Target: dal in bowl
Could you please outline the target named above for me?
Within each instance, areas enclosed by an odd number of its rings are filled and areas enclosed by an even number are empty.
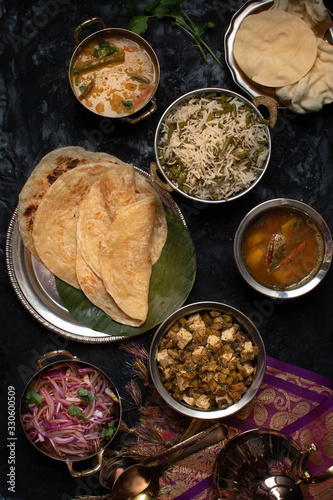
[[[248,284],[258,291],[271,297],[280,298],[290,298],[302,295],[313,289],[324,277],[329,269],[332,257],[332,238],[328,227],[320,215],[311,207],[299,201],[281,198],[265,202],[251,210],[242,221],[237,230],[234,241],[234,257],[239,271]]]

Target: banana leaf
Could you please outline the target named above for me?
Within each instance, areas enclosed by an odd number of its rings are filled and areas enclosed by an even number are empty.
[[[144,333],[162,322],[172,313],[183,305],[193,286],[196,274],[196,258],[194,246],[188,229],[177,215],[170,208],[165,208],[168,230],[168,236],[160,257],[153,267],[151,277],[148,301],[148,314],[146,322],[141,327],[131,327],[117,323],[109,316],[91,303],[81,291],[56,278],[56,284],[59,295],[64,305],[76,320],[93,330],[114,336],[134,336]]]

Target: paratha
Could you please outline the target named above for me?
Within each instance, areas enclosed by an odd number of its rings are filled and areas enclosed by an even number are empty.
[[[77,227],[77,244],[83,257],[92,270],[99,278],[101,277],[99,253],[104,237],[110,230],[110,225],[115,219],[117,213],[120,209],[148,196],[155,196],[156,206],[156,213],[151,244],[152,266],[156,263],[159,258],[167,237],[167,225],[163,205],[155,189],[142,175],[134,171],[133,165],[128,165],[121,168],[112,167],[94,184],[81,202]]]
[[[312,67],[317,57],[317,47],[316,36],[309,26],[300,18],[283,10],[277,9],[272,9],[247,16],[242,22],[235,36],[233,51],[235,59],[238,65],[248,78],[261,85],[269,87],[279,87],[292,84],[298,81],[307,74]]]
[[[94,183],[114,164],[109,162],[97,163],[82,165],[61,175],[53,185],[47,191],[40,203],[34,219],[32,235],[35,248],[40,259],[49,270],[57,277],[76,288],[80,288],[76,274],[76,233],[79,208],[81,202]]]
[[[18,212],[17,219],[21,237],[24,245],[33,255],[38,256],[33,242],[32,233],[33,225],[36,212],[43,197],[53,183],[64,173],[84,164],[102,161],[112,161],[118,164],[124,164],[112,155],[105,153],[87,151],[81,147],[71,146],[55,149],[44,156],[31,173],[23,187],[19,195]]]
[[[77,254],[76,267],[77,276],[82,290],[86,297],[96,306],[107,314],[115,321],[129,326],[138,327],[143,323],[143,320],[136,320],[128,316],[122,311],[120,309],[106,290],[102,280],[93,272],[82,256],[82,255],[78,250]]]
[[[117,216],[112,224],[112,230],[106,235],[101,249],[100,258],[102,279],[106,289],[121,310],[132,318],[145,321],[148,311],[148,302],[149,284],[152,270],[151,245],[154,224],[156,205],[156,197],[148,196],[141,200],[126,207],[118,212]]]

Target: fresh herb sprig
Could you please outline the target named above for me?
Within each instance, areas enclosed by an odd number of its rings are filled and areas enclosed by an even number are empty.
[[[78,392],[80,396],[80,400],[83,401],[88,402],[86,403],[92,404],[93,400],[98,400],[98,396],[96,394],[89,392],[88,388],[85,386],[79,386],[78,388]]]
[[[125,0],[125,6],[128,12],[131,17],[129,22],[128,29],[140,35],[144,34],[148,28],[148,23],[149,19],[154,18],[158,19],[169,18],[173,19],[172,24],[174,26],[178,26],[194,40],[196,46],[200,51],[205,62],[207,63],[206,51],[210,54],[220,67],[222,67],[222,63],[202,38],[206,31],[215,28],[215,24],[212,22],[205,23],[202,27],[195,25],[182,7],[184,1],[180,0],[156,0],[148,4],[145,8],[145,15],[133,15],[135,6],[136,0]]]

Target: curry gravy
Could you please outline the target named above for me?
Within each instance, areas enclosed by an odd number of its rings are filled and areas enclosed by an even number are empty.
[[[310,280],[317,272],[322,262],[324,253],[324,242],[320,231],[312,219],[296,211],[278,209],[267,212],[255,220],[248,228],[243,238],[242,247],[243,260],[253,278],[268,288],[279,289],[290,289],[298,287]]]
[[[136,112],[149,102],[155,91],[158,81],[158,69],[151,56],[142,44],[120,35],[105,35],[99,38],[95,38],[80,49],[70,71],[71,84],[75,94],[86,107],[100,115],[111,117],[125,116]]]

